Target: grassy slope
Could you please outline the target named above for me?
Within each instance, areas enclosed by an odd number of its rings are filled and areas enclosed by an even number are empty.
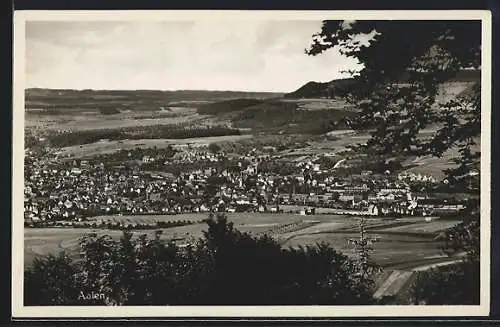
[[[215,102],[202,105],[197,107],[197,112],[200,114],[205,114],[218,115],[232,113],[242,110],[265,102],[261,99],[243,98],[239,99],[234,99]]]
[[[325,133],[334,129],[345,128],[342,119],[354,115],[354,113],[350,111],[338,108],[325,108],[325,110],[300,110],[299,105],[303,105],[296,102],[282,101],[279,99],[237,99],[235,100],[217,102],[201,106],[197,109],[199,114],[210,114],[219,117],[229,118],[233,123],[235,127],[244,128],[249,128],[255,131],[277,133],[277,132],[296,133],[305,133],[318,134]]]

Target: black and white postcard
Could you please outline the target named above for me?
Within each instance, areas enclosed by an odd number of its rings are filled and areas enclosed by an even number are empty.
[[[486,11],[18,11],[14,16],[13,255],[13,317],[25,317],[355,317],[488,316],[490,300],[490,196],[491,14]]]

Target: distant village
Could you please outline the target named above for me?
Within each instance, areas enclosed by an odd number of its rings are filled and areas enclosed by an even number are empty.
[[[43,151],[26,148],[25,155],[24,218],[26,226],[36,226],[55,221],[83,221],[90,217],[105,215],[173,215],[183,213],[234,212],[289,213],[304,215],[335,214],[359,216],[421,216],[428,217],[457,214],[466,207],[466,201],[451,196],[443,198],[428,191],[441,182],[433,177],[415,173],[386,171],[382,173],[365,170],[346,176],[336,173],[341,165],[340,161],[332,167],[323,167],[317,155],[300,157],[287,163],[287,170],[273,170],[267,168],[283,159],[269,148],[262,151],[254,149],[243,155],[229,155],[221,151],[211,151],[207,145],[177,147],[168,151],[163,149],[121,150],[119,154],[81,159],[74,159],[62,156],[54,149],[44,147]],[[176,173],[165,171],[164,167],[177,167]]]

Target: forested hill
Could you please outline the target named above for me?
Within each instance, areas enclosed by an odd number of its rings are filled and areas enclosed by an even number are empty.
[[[341,79],[333,80],[329,82],[319,82],[311,81],[307,83],[295,91],[287,94],[283,97],[288,98],[332,98],[340,96],[346,92],[349,86],[353,84],[354,80],[355,79],[350,78],[346,79]]]
[[[337,79],[327,82],[319,82],[311,81],[302,86],[295,91],[284,95],[285,98],[290,98],[294,99],[303,98],[337,98],[343,96],[354,82],[354,78],[349,78],[345,79]],[[480,82],[481,72],[480,70],[465,70],[458,73],[451,79],[443,85],[443,92],[461,93],[462,88],[464,91],[469,86]],[[407,78],[403,76],[400,83],[404,83]]]

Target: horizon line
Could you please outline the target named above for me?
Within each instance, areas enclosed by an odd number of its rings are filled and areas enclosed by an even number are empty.
[[[187,91],[200,92],[232,92],[237,93],[235,92],[248,93],[266,93],[283,94],[288,93],[294,91],[266,91],[244,90],[239,90],[217,89],[103,89],[81,88],[62,88],[40,87],[25,87],[24,90],[29,90],[38,89],[42,90],[65,91],[125,91],[143,91],[166,92],[183,92]]]
[[[111,89],[104,89],[82,88],[62,88],[40,87],[25,87],[24,91],[32,89],[48,90],[59,91],[69,91],[67,90],[76,91],[113,91],[117,92],[124,91],[132,91],[175,92],[184,92],[188,91],[205,92],[225,92],[258,93],[281,94],[285,94],[294,92],[306,85],[312,82],[315,83],[321,83],[319,84],[334,82],[332,81],[351,79],[358,76],[347,76],[345,77],[341,77],[326,81],[321,81],[313,80],[307,81],[297,87],[293,90],[289,91],[283,91],[245,90],[211,89],[119,89],[115,88]],[[464,68],[458,71],[459,72],[470,71],[481,72],[481,68]]]

